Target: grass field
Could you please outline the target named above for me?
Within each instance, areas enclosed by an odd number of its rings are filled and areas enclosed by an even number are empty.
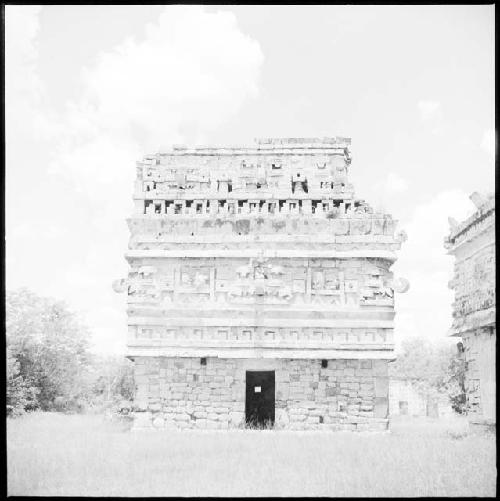
[[[104,417],[39,413],[16,419],[9,419],[7,425],[8,455],[8,495],[119,496],[389,496],[495,496],[496,462],[495,438],[493,434],[476,435],[468,434],[465,421],[458,419],[446,423],[424,419],[395,421],[391,433],[240,431],[129,432],[127,424],[104,421]]]

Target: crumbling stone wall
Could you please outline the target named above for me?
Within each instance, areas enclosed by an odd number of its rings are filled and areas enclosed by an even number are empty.
[[[372,430],[386,430],[388,425],[388,366],[386,360],[329,360],[326,368],[322,367],[321,360],[302,360],[276,359],[269,362],[275,371],[276,427],[287,429]],[[245,427],[245,412],[246,370],[250,370],[246,359],[206,358],[206,365],[201,365],[200,358],[136,357],[135,361],[136,379],[135,428],[200,428],[221,429]]]
[[[495,378],[496,324],[495,229],[495,200],[492,194],[486,197],[474,192],[470,197],[478,210],[461,224],[450,218],[450,234],[445,240],[445,246],[450,254],[455,256],[454,276],[448,285],[455,291],[455,300],[453,304],[453,319],[450,334],[462,338],[466,365],[465,378],[465,386],[467,398],[467,412],[472,423],[481,421],[485,424],[496,423],[496,389]]]
[[[467,410],[469,417],[473,420],[484,417],[492,419],[495,413],[489,409],[494,407],[495,382],[494,378],[495,368],[495,351],[496,333],[494,328],[482,328],[465,334],[463,337],[464,343],[464,356],[466,364],[465,379],[465,383]]]

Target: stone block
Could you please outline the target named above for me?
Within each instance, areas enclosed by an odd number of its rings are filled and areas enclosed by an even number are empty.
[[[229,417],[230,421],[233,425],[237,426],[244,422],[245,416],[244,412],[234,411],[233,411],[229,413]]]
[[[234,411],[239,411],[244,412],[245,410],[245,404],[243,401],[239,401],[232,404],[234,405],[232,406]]]
[[[149,376],[136,374],[134,378],[136,384],[139,385],[147,385],[149,382]]]
[[[355,431],[357,426],[355,423],[339,423],[337,426],[339,430],[344,431]]]
[[[206,428],[207,421],[205,420],[207,419],[196,419],[195,423],[195,427],[198,428],[202,429]]]
[[[358,423],[357,426],[357,431],[372,431],[373,429],[373,425],[369,423]]]
[[[165,429],[168,430],[176,430],[177,428],[177,422],[172,419],[173,418],[167,417],[167,419],[165,419]]]
[[[319,407],[315,409],[309,411],[309,416],[324,416],[329,411],[325,408],[321,408]]]
[[[360,409],[359,415],[360,417],[369,418],[374,417],[374,413],[373,410],[369,411],[361,411]]]
[[[155,428],[163,428],[165,424],[165,421],[163,417],[159,416],[153,419],[153,423],[152,423]]]
[[[388,413],[388,399],[385,397],[376,397],[374,400],[374,416],[378,418],[386,418]]]
[[[388,430],[389,421],[387,420],[386,420],[382,422],[378,422],[370,421],[370,429],[374,431],[384,431]]]
[[[152,414],[149,412],[135,412],[133,416],[134,418],[134,429],[150,429],[152,426]]]
[[[338,388],[335,386],[331,386],[326,388],[326,396],[336,396],[339,392]]]
[[[384,360],[374,360],[372,361],[372,365],[373,375],[376,376],[388,376],[388,362]]]
[[[319,416],[308,416],[306,420],[306,423],[311,424],[319,424],[320,420]]]
[[[133,405],[133,409],[138,412],[146,411],[148,407],[148,404],[147,399],[138,399],[136,398]]]
[[[375,386],[375,397],[386,397],[388,396],[389,388],[389,379],[390,378],[386,377],[379,376],[374,378]]]
[[[281,427],[285,427],[290,423],[290,419],[288,414],[285,409],[277,409],[276,411],[275,420],[276,418],[276,423]]]

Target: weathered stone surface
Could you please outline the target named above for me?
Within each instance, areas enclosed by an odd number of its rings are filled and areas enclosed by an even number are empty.
[[[158,416],[153,419],[153,426],[156,428],[163,428],[165,424],[165,419],[164,421],[163,417]]]
[[[484,196],[474,192],[470,197],[478,210],[462,224],[450,219],[450,233],[445,241],[445,246],[455,258],[454,276],[448,285],[455,291],[455,300],[453,304],[453,319],[449,335],[462,337],[462,343],[458,344],[459,352],[466,363],[464,386],[466,391],[466,402],[467,412],[471,423],[482,422],[496,423],[496,374],[495,367],[496,333],[495,232],[495,200],[493,195]]]
[[[374,400],[374,416],[378,418],[386,418],[388,414],[388,398],[386,397],[376,397]]]
[[[164,419],[164,428],[171,426],[221,429],[240,426],[245,419],[246,371],[275,371],[275,419],[284,427],[307,429],[356,428],[356,423],[365,423],[359,413],[375,413],[376,399],[386,398],[387,361],[393,357],[394,280],[390,269],[402,240],[390,215],[377,213],[363,200],[356,198],[348,174],[351,162],[349,138],[305,139],[262,139],[253,147],[195,148],[175,147],[172,151],[148,156],[138,163],[134,197],[135,212],[128,221],[131,236],[126,257],[130,265],[128,277],[115,283],[115,290],[126,291],[128,304],[128,355],[134,360],[137,389],[136,405],[153,413],[143,420]]]
[[[152,424],[152,416],[150,412],[138,412],[134,413],[134,429],[138,430],[151,428]]]
[[[295,386],[299,397],[294,400],[288,398],[276,401],[275,422],[281,427],[288,427],[293,423],[302,423],[305,428],[321,429],[333,422],[353,424],[370,422],[375,417],[387,417],[387,378],[373,375],[369,383],[360,383],[356,381],[357,376],[333,375],[334,371],[323,374],[320,360],[299,361],[295,360],[275,360],[266,362],[268,368],[274,366],[276,371],[287,374],[295,379],[294,383],[276,381],[276,394],[284,392],[283,387]],[[160,402],[151,396],[151,408],[155,409],[154,413],[142,413],[148,416],[149,426],[160,426],[160,421],[154,421],[156,415],[165,420],[164,428],[172,427],[211,428],[239,427],[245,422],[245,405],[239,396],[229,396],[221,399],[219,390],[223,390],[226,380],[214,382],[213,388],[203,394],[204,401],[195,398],[205,386],[205,382],[191,377],[202,369],[194,363],[196,359],[188,359],[189,367],[182,372],[174,372],[174,382],[164,381],[165,387],[182,384],[187,385],[187,394],[195,396],[194,401],[186,401],[184,397],[177,401],[172,400],[174,393]],[[234,384],[244,396],[246,370],[240,370],[250,363],[245,360],[233,360],[207,358],[207,366],[216,368],[213,372],[222,371],[231,375]],[[309,394],[307,390],[312,382],[320,373],[324,379],[318,383],[318,389]],[[336,364],[343,374],[350,362],[346,360],[337,360]],[[348,400],[342,401],[337,389],[345,386]],[[148,377],[154,380],[158,377],[161,365],[156,372],[150,369]],[[320,384],[326,395],[320,394]],[[344,412],[337,410],[342,403]]]

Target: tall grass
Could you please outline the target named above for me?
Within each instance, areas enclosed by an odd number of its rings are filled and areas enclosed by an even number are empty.
[[[16,420],[8,420],[8,495],[126,496],[374,496],[494,496],[496,480],[495,440],[493,435],[474,436],[468,433],[462,421],[449,425],[431,421],[408,421],[395,423],[392,433],[307,432],[240,430],[230,431],[128,432],[127,424],[109,422],[98,416],[67,415],[46,413],[30,415]]]

